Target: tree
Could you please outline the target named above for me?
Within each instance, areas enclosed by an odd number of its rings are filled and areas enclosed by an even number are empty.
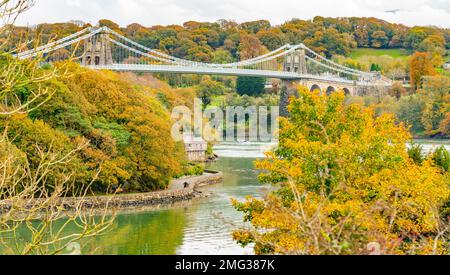
[[[271,26],[270,22],[266,20],[260,20],[256,21],[246,22],[239,25],[244,30],[248,32],[250,34],[255,34],[262,30],[266,30],[270,28]]]
[[[198,84],[197,91],[197,95],[201,98],[203,103],[205,107],[209,105],[211,103],[211,99],[213,95],[221,95],[225,92],[225,88],[223,84],[219,82],[215,81],[208,77],[205,77],[199,85]]]
[[[371,37],[372,39],[371,43],[372,47],[377,48],[383,48],[387,46],[389,41],[389,39],[384,31],[375,31],[372,35]]]
[[[361,27],[359,27],[355,30],[354,35],[356,40],[358,44],[358,47],[369,47],[369,35],[366,29]]]
[[[235,208],[244,213],[244,220],[251,224],[252,228],[235,231],[234,238],[242,245],[255,244],[255,253],[260,254],[369,254],[371,246],[379,246],[381,254],[447,254],[448,226],[441,218],[440,211],[450,195],[450,188],[440,169],[428,160],[421,165],[415,164],[407,155],[406,144],[411,138],[406,128],[401,124],[396,124],[393,116],[385,114],[375,118],[373,111],[357,105],[345,106],[345,93],[334,93],[330,96],[311,93],[307,88],[299,88],[299,99],[293,99],[289,107],[290,117],[281,121],[280,142],[278,148],[267,154],[267,158],[257,163],[257,167],[264,171],[260,178],[263,183],[275,184],[278,188],[263,199],[248,198],[245,202],[234,201]]]
[[[316,52],[323,53],[327,58],[331,58],[334,55],[347,55],[350,50],[351,46],[355,46],[353,44],[354,40],[349,37],[339,33],[335,28],[329,28],[324,30],[318,31],[315,32],[313,37],[305,40],[305,44],[313,48]]]
[[[100,21],[99,19],[98,25],[101,27],[107,27],[113,30],[120,30],[120,26],[116,23],[110,20],[105,19],[101,19]]]
[[[422,115],[422,122],[428,135],[432,136],[441,135],[445,136],[445,131],[441,132],[442,127],[442,123],[444,123],[447,115],[450,111],[450,98],[449,94],[450,86],[450,78],[443,76],[435,76],[431,77],[424,77],[423,82],[422,89],[419,90],[425,104]]]
[[[392,96],[396,97],[398,101],[402,96],[404,96],[407,94],[407,90],[406,89],[401,82],[395,82],[390,89],[389,94]]]
[[[441,146],[440,148],[436,149],[432,156],[432,158],[436,165],[441,168],[445,172],[450,172],[450,154],[445,147],[446,146]]]
[[[212,62],[218,64],[226,64],[231,63],[235,61],[232,56],[228,51],[222,50],[218,50],[213,53],[213,57]]]
[[[213,54],[211,48],[208,46],[197,46],[192,48],[187,51],[187,59],[200,62],[209,62],[212,60],[213,56]]]
[[[1,131],[0,142],[0,209],[0,251],[4,254],[57,254],[66,253],[66,249],[77,244],[81,240],[94,237],[105,231],[114,219],[114,213],[107,219],[107,208],[94,219],[93,211],[83,203],[83,199],[91,192],[91,184],[97,179],[98,173],[93,173],[90,179],[85,178],[87,184],[80,186],[76,182],[82,172],[80,171],[78,154],[88,146],[89,142],[85,139],[75,139],[73,143],[59,131],[52,129],[41,121],[33,121],[28,117],[29,111],[35,111],[50,100],[57,90],[51,83],[58,77],[67,77],[64,67],[41,68],[40,63],[44,60],[39,56],[31,60],[21,60],[11,57],[6,48],[11,43],[18,49],[28,49],[28,43],[12,43],[13,34],[8,26],[12,26],[18,16],[33,6],[34,0],[5,0],[0,3],[0,22],[6,25],[0,25],[0,37],[6,38],[0,45],[0,100],[0,127]],[[66,198],[73,198],[72,211],[68,211]],[[20,133],[21,129],[31,129],[37,132]],[[15,133],[19,135],[19,139],[14,138]],[[71,228],[70,234],[64,229]]]
[[[241,61],[257,57],[267,52],[267,49],[263,46],[261,42],[256,36],[252,35],[247,35],[243,34],[245,35],[241,35],[240,43],[238,48],[240,59]]]
[[[381,66],[377,64],[373,63],[371,66],[370,70],[372,71],[370,72],[381,72],[382,70]]]
[[[240,76],[237,78],[236,89],[237,93],[240,95],[256,96],[261,95],[264,91],[266,81],[265,78],[257,77],[246,77]]]
[[[437,74],[432,64],[432,57],[429,53],[417,52],[411,56],[410,61],[410,76],[412,89],[415,90],[419,89],[422,85],[422,78],[425,76],[431,76]]]
[[[262,43],[268,50],[272,51],[281,47],[286,43],[283,33],[280,31],[277,32],[273,30],[263,30],[259,32],[258,31],[257,35],[259,39]]]

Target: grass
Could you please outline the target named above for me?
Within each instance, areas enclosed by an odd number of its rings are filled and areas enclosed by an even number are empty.
[[[357,48],[359,49],[355,49],[351,52],[349,57],[353,59],[357,59],[363,56],[380,56],[387,55],[396,58],[407,58],[409,55],[408,51],[404,49],[382,49],[362,48]]]

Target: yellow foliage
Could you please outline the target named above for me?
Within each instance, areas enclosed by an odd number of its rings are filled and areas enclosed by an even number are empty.
[[[345,106],[343,92],[329,96],[311,92],[301,86],[298,99],[292,99],[289,109],[291,114],[290,118],[281,120],[280,145],[275,151],[267,154],[267,158],[256,163],[257,168],[267,172],[260,176],[261,182],[278,184],[280,188],[264,200],[251,199],[241,204],[234,202],[237,209],[247,214],[246,218],[254,227],[250,237],[245,234],[245,241],[251,239],[256,245],[256,253],[263,254],[369,254],[367,244],[374,242],[379,243],[384,254],[418,254],[443,253],[446,240],[443,233],[440,209],[450,197],[449,181],[430,160],[419,166],[409,159],[406,150],[406,143],[412,138],[403,124],[396,124],[393,116],[387,114],[376,117],[373,110],[354,105]],[[234,237],[243,244],[239,234]]]

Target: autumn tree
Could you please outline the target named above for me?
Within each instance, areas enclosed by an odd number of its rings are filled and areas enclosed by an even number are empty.
[[[310,38],[304,41],[305,45],[310,47],[317,52],[324,54],[327,58],[331,58],[335,54],[341,55],[345,55],[349,52],[351,48],[356,46],[352,37],[339,33],[336,29],[330,28],[324,30],[318,31]]]
[[[286,44],[286,41],[283,33],[279,30],[265,30],[258,32],[257,35],[259,39],[262,43],[268,50],[272,51],[281,47]]]
[[[395,82],[390,89],[389,93],[390,95],[395,97],[398,99],[399,99],[407,94],[407,92],[406,88],[404,88],[402,83],[400,82]]]
[[[435,76],[433,77],[424,77],[422,88],[418,91],[421,95],[424,104],[424,108],[422,112],[422,122],[428,135],[431,136],[441,135],[445,136],[449,132],[445,130],[446,119],[450,110],[450,78],[443,76]]]
[[[32,60],[20,60],[12,56],[7,49],[11,44],[18,50],[29,49],[29,43],[13,40],[14,28],[11,28],[17,18],[25,11],[33,7],[34,1],[26,0],[5,0],[0,2],[0,37],[5,38],[0,45],[0,168],[0,248],[1,254],[57,254],[70,253],[67,249],[74,246],[78,247],[80,240],[92,238],[104,232],[114,219],[114,211],[108,212],[108,204],[94,217],[93,210],[85,205],[84,198],[89,194],[92,201],[96,200],[91,187],[98,176],[99,170],[87,172],[80,163],[79,154],[89,146],[90,142],[83,138],[71,139],[59,130],[53,129],[42,120],[30,118],[30,112],[35,112],[52,99],[59,89],[54,84],[56,78],[67,78],[68,74],[64,65],[42,67],[41,65],[45,59],[38,55]],[[25,37],[40,37],[33,34]],[[72,203],[66,202],[69,197]]]
[[[243,34],[241,37],[239,47],[238,46],[240,60],[244,60],[254,58],[259,56],[267,52],[267,49],[263,46],[261,42],[256,36],[252,35]]]
[[[373,33],[371,39],[372,37],[372,47],[377,48],[383,48],[387,46],[389,41],[389,39],[384,31],[377,31]]]
[[[410,76],[411,86],[413,90],[419,89],[422,85],[422,78],[425,76],[431,76],[437,74],[432,64],[432,56],[428,53],[420,52],[416,52],[411,56],[409,64],[410,66]]]
[[[240,23],[240,28],[241,28],[251,34],[255,34],[262,30],[266,30],[270,28],[271,26],[270,22],[267,20],[259,20],[255,21],[245,22],[241,24]]]
[[[277,187],[264,199],[249,198],[243,202],[234,201],[235,208],[244,213],[245,219],[251,226],[235,232],[234,237],[242,245],[255,244],[255,253],[260,254],[370,254],[373,247],[379,247],[382,254],[448,254],[448,225],[441,218],[440,211],[450,196],[450,189],[441,169],[435,166],[431,159],[420,165],[415,164],[406,153],[406,143],[412,138],[403,124],[396,124],[393,116],[385,114],[376,118],[372,110],[356,105],[344,105],[345,93],[334,93],[330,96],[310,92],[305,88],[299,88],[299,99],[292,99],[289,109],[291,117],[281,120],[280,143],[278,148],[268,153],[265,160],[257,162],[257,167],[264,172],[260,177],[261,182],[273,184]]]
[[[106,19],[101,19],[100,21],[99,19],[98,25],[101,27],[107,27],[113,30],[120,30],[120,26],[116,23],[110,20]]]

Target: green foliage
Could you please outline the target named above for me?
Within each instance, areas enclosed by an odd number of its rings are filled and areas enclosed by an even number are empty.
[[[102,133],[111,135],[111,137],[115,140],[117,145],[119,148],[123,148],[130,145],[130,140],[131,136],[132,136],[130,132],[126,131],[124,126],[119,124],[115,122],[109,122],[105,120],[107,119],[103,119],[100,121],[94,122],[94,123],[93,127],[96,129],[101,130]]]
[[[240,26],[243,29],[250,33],[256,34],[257,33],[262,30],[266,30],[270,28],[271,26],[270,22],[267,20],[257,20],[259,21],[254,21],[242,23]]]
[[[442,146],[439,148],[433,153],[432,158],[435,164],[443,169],[443,171],[448,172],[450,172],[450,154],[445,147],[446,146]]]
[[[203,165],[197,164],[190,164],[188,169],[186,175],[191,176],[198,176],[203,175],[203,174],[205,171],[205,169]]]
[[[418,144],[412,144],[410,148],[408,148],[408,154],[410,158],[411,159],[417,164],[419,165],[422,164],[425,159],[425,154],[422,145]]]
[[[376,115],[380,115],[384,113],[392,113],[396,115],[397,121],[405,123],[416,137],[436,137],[443,138],[450,137],[450,78],[443,76],[434,76],[432,77],[426,77],[422,78],[422,88],[416,93],[407,95],[406,91],[400,84],[394,84],[390,92],[391,96],[367,96],[361,97],[355,96],[346,98],[348,104],[356,103],[368,107],[372,107],[375,111]]]
[[[413,95],[409,96],[403,97],[399,100],[399,107],[397,113],[398,120],[405,122],[409,127],[410,125],[412,133],[422,133],[425,131],[425,127],[422,122],[422,117],[423,111],[425,107],[425,103],[424,103],[421,95]]]
[[[381,66],[377,64],[372,64],[371,67],[370,71],[375,72],[381,72],[382,70]]]
[[[208,156],[212,156],[214,154],[214,150],[213,145],[212,143],[208,143],[207,148],[206,155]]]
[[[239,76],[237,79],[236,90],[239,95],[243,95],[254,96],[260,95],[264,92],[265,84],[265,78],[255,77],[247,77]]]
[[[201,98],[204,105],[204,106],[208,106],[211,102],[212,98],[212,96],[216,95],[220,95],[224,94],[225,90],[225,88],[223,84],[219,82],[215,81],[208,77],[205,77],[202,81],[197,87],[197,95]]]
[[[329,28],[322,31],[317,31],[312,38],[306,39],[305,42],[306,45],[310,45],[313,49],[324,54],[327,58],[331,58],[334,54],[342,55],[346,55],[350,52],[350,48],[356,48],[356,43],[352,43],[352,39],[350,35],[346,34],[340,34],[337,30],[333,28]]]

